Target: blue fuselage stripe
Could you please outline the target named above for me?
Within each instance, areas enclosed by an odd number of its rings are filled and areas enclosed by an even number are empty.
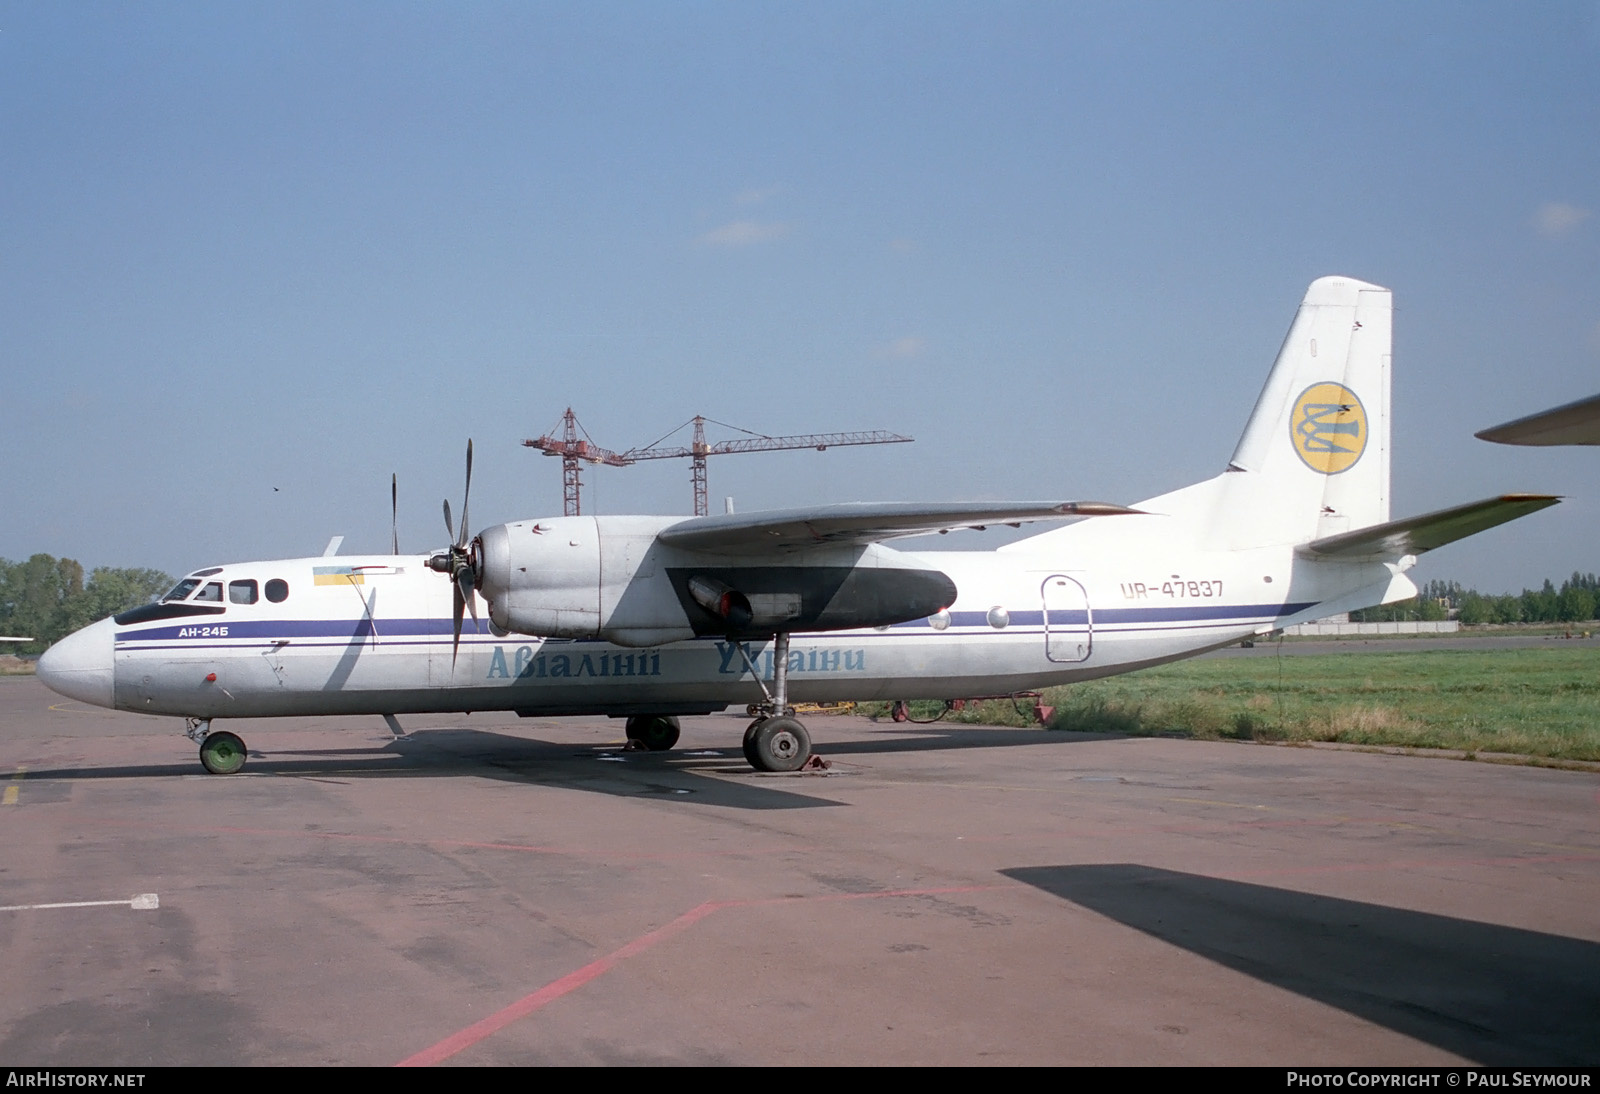
[[[300,646],[343,646],[354,640],[371,640],[383,645],[448,646],[453,640],[453,621],[441,618],[380,619],[374,624],[372,620],[244,619],[223,617],[203,624],[191,623],[127,630],[116,634],[117,645],[138,643],[141,649],[235,648],[241,645],[290,640]],[[1047,624],[1052,627],[1088,627],[1129,632],[1163,629],[1197,629],[1233,625],[1251,625],[1296,614],[1312,604],[1282,604],[1174,606],[1099,609],[1091,613],[1080,609],[1051,609]],[[516,642],[528,637],[520,635],[494,636],[484,620],[475,626],[470,619],[462,621],[462,645],[484,645],[505,641]],[[994,633],[984,612],[951,612],[951,631],[971,634]],[[1040,632],[1046,625],[1044,611],[1012,611],[1005,634]],[[927,619],[916,619],[887,628],[890,633],[936,633]],[[870,632],[853,636],[860,639],[881,636]]]

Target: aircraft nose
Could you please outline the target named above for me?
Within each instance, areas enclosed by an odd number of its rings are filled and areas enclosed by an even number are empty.
[[[39,679],[56,692],[67,697],[111,709],[114,703],[114,621],[105,619],[68,635],[53,645],[40,658],[35,671]]]

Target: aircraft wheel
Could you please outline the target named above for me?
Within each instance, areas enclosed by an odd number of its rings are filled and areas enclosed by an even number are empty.
[[[671,749],[678,741],[680,734],[680,725],[676,718],[669,716],[634,716],[627,719],[626,726],[627,739],[640,741],[649,751],[662,751]]]
[[[201,763],[208,773],[222,775],[237,773],[244,766],[247,756],[245,744],[238,735],[226,731],[217,731],[207,735],[201,743],[199,753]]]
[[[747,733],[746,755],[755,769],[767,772],[789,772],[799,770],[811,755],[811,744],[808,732],[799,720],[785,716],[765,719],[754,724]]]
[[[754,748],[754,739],[757,728],[762,724],[763,719],[758,717],[750,723],[745,732],[743,738],[742,748],[744,756],[751,766],[760,769]]]

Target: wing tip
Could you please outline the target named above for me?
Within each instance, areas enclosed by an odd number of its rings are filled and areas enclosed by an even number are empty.
[[[1089,501],[1063,503],[1055,507],[1057,512],[1064,516],[1078,516],[1147,515],[1145,511],[1110,503]]]
[[[1553,446],[1600,446],[1600,395],[1595,395],[1531,414],[1478,431],[1474,435],[1477,439],[1505,445],[1548,447]]]

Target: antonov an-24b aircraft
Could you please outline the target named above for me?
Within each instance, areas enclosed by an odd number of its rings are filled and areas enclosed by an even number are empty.
[[[530,717],[597,713],[626,718],[627,737],[653,750],[673,747],[680,717],[753,704],[759,713],[744,734],[744,754],[759,771],[795,771],[809,759],[811,742],[790,701],[889,700],[1003,694],[1117,674],[1198,654],[1300,622],[1416,595],[1407,573],[1422,552],[1556,503],[1550,495],[1506,495],[1406,520],[1389,520],[1391,292],[1347,277],[1325,277],[1310,285],[1227,468],[1215,477],[1127,508],[1099,503],[853,504],[708,517],[614,516],[543,518],[487,527],[469,542],[465,500],[458,539],[444,510],[452,545],[437,554],[310,558],[209,567],[186,576],[161,600],[92,624],[56,643],[39,661],[38,676],[60,694],[105,708],[184,717],[209,772],[234,773],[247,758],[243,741],[211,724],[232,717],[379,714],[396,730],[395,714],[504,710]],[[1086,517],[991,551],[911,553],[886,546],[886,540],[947,530]]]

